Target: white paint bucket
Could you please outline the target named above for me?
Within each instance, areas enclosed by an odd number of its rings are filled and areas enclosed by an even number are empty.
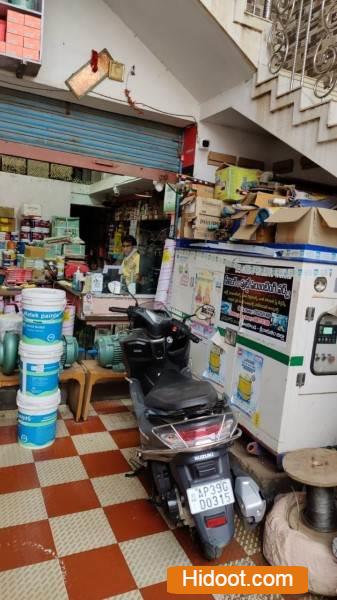
[[[63,352],[63,343],[53,344],[49,346],[41,346],[31,345],[20,341],[19,347],[20,385],[20,391],[29,397],[39,397],[37,398],[47,397],[57,392],[59,381],[60,363]]]
[[[59,389],[56,393],[41,400],[32,400],[19,391],[17,395],[18,415],[18,443],[27,448],[37,449],[48,447],[54,443],[56,435],[57,409],[60,403],[60,393]]]
[[[22,294],[23,322],[22,338],[23,342],[33,345],[42,345],[57,344],[61,341],[62,333],[62,327],[64,310],[66,305],[66,295],[64,291],[60,290],[41,288],[36,288],[32,289],[23,289]]]

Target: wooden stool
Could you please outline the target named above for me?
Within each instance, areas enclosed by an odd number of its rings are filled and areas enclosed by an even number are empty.
[[[86,382],[83,405],[82,416],[82,420],[87,420],[91,402],[92,390],[95,384],[111,381],[116,381],[120,382],[125,380],[126,373],[122,372],[113,372],[112,369],[100,367],[96,360],[83,360],[81,364],[84,368],[86,372]]]
[[[86,379],[86,373],[83,367],[79,363],[74,363],[72,367],[63,370],[60,375],[60,383],[68,383],[69,395],[68,403],[77,423],[81,419]]]
[[[20,373],[16,372],[14,374],[9,376],[5,375],[0,371],[0,388],[18,387],[19,385],[19,374]]]
[[[69,383],[69,405],[75,417],[76,422],[80,420],[81,416],[85,385],[85,372],[81,365],[75,362],[72,367],[61,372],[60,379],[60,383]],[[7,376],[0,372],[0,388],[19,387],[19,373],[15,372],[13,375]]]

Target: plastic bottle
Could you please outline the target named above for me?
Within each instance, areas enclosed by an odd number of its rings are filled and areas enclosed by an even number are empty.
[[[78,267],[76,272],[74,272],[72,282],[72,288],[74,291],[78,291],[79,289],[80,277],[81,273],[79,267]]]

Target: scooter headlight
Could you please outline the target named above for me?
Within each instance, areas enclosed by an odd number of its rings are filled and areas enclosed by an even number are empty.
[[[161,426],[153,428],[153,434],[157,436],[168,448],[172,449],[181,450],[201,447],[222,442],[230,441],[231,438],[236,428],[236,423],[231,412],[224,415],[214,415],[207,417],[201,417]]]

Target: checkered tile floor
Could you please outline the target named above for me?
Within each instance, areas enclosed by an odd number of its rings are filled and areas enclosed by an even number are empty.
[[[168,595],[166,591],[166,568],[171,565],[209,564],[202,557],[185,529],[171,530],[157,510],[147,501],[149,484],[144,474],[137,478],[126,478],[125,473],[130,471],[129,460],[139,442],[138,434],[129,401],[109,400],[94,403],[87,422],[76,424],[67,406],[61,406],[55,443],[49,448],[38,451],[23,450],[16,442],[16,411],[0,412],[0,600],[130,600],[166,600],[187,597]],[[237,518],[235,539],[224,551],[219,564],[265,564],[261,552],[261,534],[259,530],[247,532]],[[193,596],[205,600],[213,596]],[[259,599],[274,597],[248,596]]]

